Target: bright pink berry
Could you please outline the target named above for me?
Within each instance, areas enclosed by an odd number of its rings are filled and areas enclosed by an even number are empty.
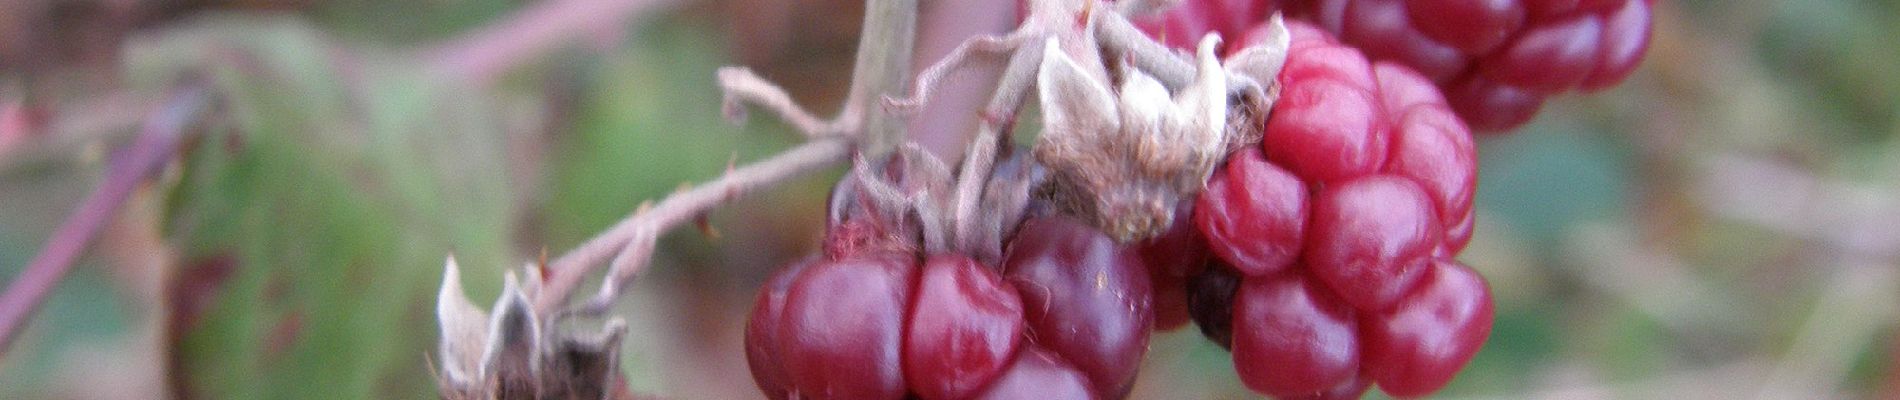
[[[1440,259],[1435,262],[1418,287],[1392,309],[1375,315],[1366,315],[1362,320],[1366,357],[1366,371],[1386,393],[1401,397],[1423,396],[1443,387],[1474,356],[1489,334],[1492,324],[1493,306],[1485,280],[1474,271],[1452,260]]]
[[[1312,274],[1351,304],[1362,310],[1381,310],[1389,306],[1418,280],[1442,237],[1442,229],[1432,208],[1432,201],[1412,180],[1392,175],[1369,176],[1328,186],[1317,195],[1314,202],[1303,262]]]
[[[1360,346],[1351,308],[1333,299],[1322,290],[1314,290],[1299,274],[1284,274],[1279,276],[1245,279],[1233,303],[1233,362],[1242,382],[1252,390],[1272,396],[1295,396],[1320,392],[1334,387],[1354,377],[1359,371]]]
[[[900,347],[915,269],[912,259],[908,254],[882,253],[816,263],[806,268],[788,288],[777,338],[780,359],[797,394],[811,399],[900,399],[906,392],[901,366]]]
[[[997,376],[1010,361],[1023,335],[1023,307],[1018,295],[996,272],[967,257],[953,254],[931,256],[924,263],[913,302],[903,350],[904,373],[912,392],[926,399],[967,399]]]
[[[1299,257],[1307,216],[1307,193],[1305,184],[1297,177],[1267,161],[1258,148],[1247,148],[1232,154],[1227,161],[1211,178],[1199,197],[1194,220],[1207,239],[1208,247],[1223,260],[1248,276],[1263,276],[1283,271]]]
[[[1299,54],[1311,54],[1328,50],[1316,48],[1297,54],[1288,61],[1290,67],[1279,76],[1284,90],[1267,125],[1262,144],[1269,159],[1285,167],[1296,175],[1319,183],[1349,178],[1374,172],[1384,161],[1388,149],[1385,119],[1377,98],[1370,90],[1370,84],[1360,86],[1339,80],[1306,74],[1294,61],[1302,59]]]
[[[1453,257],[1464,249],[1472,238],[1475,222],[1475,210],[1467,208],[1464,214],[1447,226],[1444,238],[1439,251],[1434,254],[1439,257]]]
[[[1388,101],[1388,109],[1396,115],[1392,153],[1384,168],[1388,172],[1411,178],[1421,184],[1431,196],[1439,216],[1461,215],[1470,208],[1476,181],[1476,152],[1467,127],[1434,92],[1427,99],[1401,100],[1393,96],[1407,92],[1400,87],[1415,87],[1430,84],[1402,67],[1383,63],[1375,67]]]
[[[1152,307],[1153,291],[1146,271],[1135,251],[1125,248],[1104,233],[1077,220],[1059,215],[1026,220],[1005,252],[1004,273],[1021,295],[1032,340],[1038,345],[1050,349],[1085,373],[1093,384],[1096,392],[1108,397],[1119,398],[1129,389],[1147,346],[1153,316]]]

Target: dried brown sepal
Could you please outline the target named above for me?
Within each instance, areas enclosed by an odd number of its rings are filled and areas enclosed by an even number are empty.
[[[1076,64],[1051,41],[1046,47],[1038,77],[1039,100],[1044,114],[1044,127],[1035,149],[1036,157],[1052,170],[1058,186],[1051,193],[1071,198],[1057,200],[1122,242],[1152,237],[1171,224],[1173,207],[1180,199],[1198,192],[1209,174],[1230,148],[1227,72],[1212,54],[1220,39],[1211,35],[1203,39],[1196,54],[1197,68],[1194,81],[1171,96],[1161,83],[1136,68],[1121,68],[1119,91],[1110,91],[1106,82],[1094,79],[1086,68],[1104,68]]]
[[[522,287],[511,272],[507,276],[504,290],[494,307],[493,314],[488,314],[468,300],[461,287],[459,267],[451,257],[446,263],[443,282],[438,297],[437,314],[442,333],[437,366],[433,366],[441,398],[453,400],[476,399],[559,399],[616,400],[633,398],[618,370],[618,346],[626,332],[625,323],[617,319],[609,321],[600,333],[585,335],[554,331],[552,321],[537,314],[523,290],[534,290],[535,269],[529,266],[530,283]]]

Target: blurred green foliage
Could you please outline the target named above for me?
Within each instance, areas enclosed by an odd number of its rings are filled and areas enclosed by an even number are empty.
[[[187,263],[228,256],[239,264],[177,348],[188,383],[206,398],[422,398],[434,388],[425,365],[436,336],[431,306],[444,254],[459,257],[471,297],[481,304],[498,292],[502,268],[518,266],[543,245],[557,255],[628,214],[640,203],[783,148],[797,139],[761,112],[742,130],[723,121],[711,71],[730,60],[719,26],[689,14],[651,21],[602,51],[562,51],[488,89],[444,83],[407,51],[482,25],[522,5],[503,0],[426,3],[347,0],[288,14],[197,14],[159,25],[125,47],[121,77],[130,91],[160,92],[184,75],[206,78],[222,96],[223,116],[186,160],[166,199],[166,234]],[[1873,0],[1774,3],[1665,0],[1648,64],[1623,86],[1600,94],[1554,99],[1536,122],[1514,135],[1480,140],[1479,236],[1465,260],[1490,278],[1501,302],[1490,343],[1443,395],[1515,397],[1566,389],[1602,389],[1607,396],[1644,397],[1673,377],[1772,363],[1792,355],[1803,328],[1815,319],[1842,250],[1820,240],[1718,214],[1695,190],[1709,158],[1740,155],[1784,162],[1877,201],[1900,197],[1891,179],[1900,169],[1900,92],[1899,5]],[[713,243],[691,233],[668,236],[655,263],[656,286],[679,286],[664,307],[684,309],[637,328],[635,349],[680,347],[726,363],[739,358],[734,327],[769,268],[809,249],[831,171],[763,201],[742,203],[723,226],[744,238]],[[52,398],[60,356],[103,338],[130,335],[134,311],[97,260],[89,259],[55,294],[25,343],[0,370],[0,398]],[[0,276],[12,276],[94,178],[84,161],[0,171]],[[1245,395],[1222,352],[1190,329],[1160,336],[1143,377],[1139,393],[1190,393],[1218,399]],[[1718,296],[1687,298],[1689,315],[1660,313],[1590,274],[1630,258],[1590,258],[1608,247],[1637,247]],[[668,378],[694,375],[748,389],[743,364],[689,370],[665,351],[631,350],[626,365],[637,389],[690,399],[709,396]],[[1853,350],[1839,383],[1845,396],[1868,396],[1891,383],[1895,334],[1890,323],[1863,341],[1839,344]]]
[[[164,77],[197,71],[211,75],[227,109],[229,126],[223,126],[187,159],[188,169],[170,201],[168,233],[185,248],[187,259],[232,255],[238,266],[201,322],[178,347],[194,387],[213,398],[333,398],[422,397],[433,389],[422,352],[433,343],[433,335],[391,333],[430,331],[432,295],[445,254],[455,254],[474,276],[489,276],[518,259],[508,253],[512,222],[502,125],[487,98],[435,83],[411,66],[369,54],[347,71],[331,55],[331,42],[295,20],[235,18],[211,21],[172,32],[133,52],[134,74]]]

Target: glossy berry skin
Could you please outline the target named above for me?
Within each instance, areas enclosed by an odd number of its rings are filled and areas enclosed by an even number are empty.
[[[1209,249],[1227,263],[1247,276],[1264,276],[1284,271],[1299,258],[1307,217],[1307,186],[1296,176],[1267,161],[1260,149],[1251,147],[1232,154],[1221,168],[1212,175],[1198,200],[1194,221],[1206,238]]]
[[[818,257],[808,257],[778,270],[763,285],[748,320],[744,342],[748,364],[755,382],[768,399],[789,399],[791,378],[783,365],[777,340],[783,314],[786,297],[794,279],[810,265],[820,262]]]
[[[1477,54],[1485,53],[1501,44],[1526,21],[1527,17],[1523,6],[1519,0],[1409,0],[1404,5],[1408,12],[1408,21],[1425,36],[1439,40],[1466,53]]]
[[[905,395],[905,385],[901,367],[900,347],[915,269],[911,255],[899,253],[879,253],[822,262],[807,267],[788,287],[777,337],[780,360],[790,379],[792,388],[800,395],[812,399],[898,399]]]
[[[1289,0],[1283,1],[1187,0],[1163,14],[1136,22],[1145,32],[1173,48],[1190,49],[1203,34],[1217,33],[1229,39],[1243,37],[1275,11],[1285,11],[1289,18],[1337,36],[1338,43],[1361,50],[1372,59],[1405,65],[1438,84],[1450,98],[1461,118],[1479,132],[1505,132],[1530,121],[1547,97],[1575,91],[1598,91],[1621,82],[1633,71],[1649,47],[1653,0]],[[1243,47],[1230,39],[1227,51]]]
[[[967,399],[997,376],[1010,363],[1023,335],[1023,307],[1018,295],[996,272],[968,257],[955,254],[941,254],[925,259],[913,302],[903,350],[904,373],[912,392],[925,399]]]
[[[1554,93],[1581,83],[1594,68],[1598,42],[1594,39],[1602,34],[1602,20],[1593,15],[1582,14],[1563,17],[1537,24],[1517,33],[1514,40],[1496,52],[1489,54],[1479,64],[1479,70],[1491,79],[1541,93]]]
[[[1388,126],[1368,63],[1356,50],[1336,45],[1316,45],[1292,51],[1278,79],[1284,90],[1265,128],[1262,144],[1268,158],[1298,176],[1316,183],[1344,179],[1375,172],[1385,160],[1388,149]]]
[[[1460,121],[1432,81],[1402,65],[1383,61],[1367,64],[1356,50],[1331,39],[1329,34],[1309,24],[1293,21],[1286,26],[1292,37],[1287,65],[1278,79],[1287,94],[1267,122],[1262,145],[1267,162],[1286,171],[1310,191],[1373,175],[1394,175],[1412,180],[1429,195],[1428,205],[1442,228],[1443,248],[1452,255],[1469,241],[1472,196],[1476,182],[1476,154],[1469,127]],[[1287,243],[1283,235],[1235,234],[1230,227],[1291,227],[1273,213],[1238,213],[1240,219],[1220,224],[1216,212],[1200,211],[1197,219],[1215,252],[1244,272],[1257,275],[1276,271],[1272,268],[1257,268],[1241,251],[1251,239],[1254,250]],[[1231,210],[1237,190],[1219,186],[1236,181],[1230,176],[1216,176],[1201,197],[1201,203],[1228,203],[1230,207],[1200,206],[1212,211]],[[1308,252],[1321,223],[1312,211],[1314,199],[1304,200],[1307,217],[1298,242]],[[1253,182],[1241,190],[1256,197],[1293,192],[1283,188],[1287,184]],[[1254,160],[1244,152],[1236,152],[1222,172],[1260,170],[1265,167],[1248,167]],[[1352,93],[1329,102],[1299,102],[1299,93],[1310,91]],[[1335,144],[1361,141],[1378,144],[1374,150]],[[1272,201],[1273,207],[1291,208],[1300,201],[1288,198]],[[1350,118],[1325,118],[1325,114],[1356,114]],[[1324,260],[1313,267],[1327,267],[1340,260]],[[1274,259],[1267,267],[1287,262],[1282,259]],[[1250,42],[1259,40],[1259,36],[1248,36]]]
[[[1581,87],[1587,91],[1601,90],[1621,82],[1632,72],[1641,60],[1649,45],[1652,0],[1642,1],[1626,1],[1619,7],[1604,14],[1604,24],[1597,57],[1597,66],[1583,82]]]
[[[1402,398],[1426,395],[1444,386],[1475,354],[1489,335],[1494,311],[1487,284],[1480,275],[1456,261],[1441,259],[1433,263],[1431,269],[1418,287],[1392,309],[1375,315],[1368,315],[1361,321],[1366,351],[1366,372],[1385,392]]]
[[[1418,280],[1438,245],[1442,232],[1429,198],[1413,180],[1391,175],[1369,176],[1327,187],[1316,196],[1310,221],[1313,227],[1309,234],[1303,262],[1313,275],[1356,308],[1371,311],[1382,310],[1389,306]]]
[[[1372,59],[1390,61],[1412,67],[1442,86],[1461,117],[1475,129],[1485,132],[1507,131],[1530,120],[1546,97],[1569,92],[1602,90],[1624,80],[1637,65],[1649,46],[1652,0],[1298,0],[1285,3],[1289,14],[1338,35],[1342,43],[1363,49]]]
[[[1412,23],[1405,0],[1352,0],[1345,7],[1343,24],[1337,33],[1340,39],[1379,59],[1393,61],[1409,66],[1424,75],[1436,79],[1449,78],[1462,72],[1470,63],[1471,56],[1448,44],[1431,38],[1417,29]]]
[[[1448,224],[1444,240],[1452,252],[1462,249],[1470,237],[1473,195],[1475,191],[1477,161],[1475,147],[1468,129],[1445,104],[1444,100],[1424,78],[1397,65],[1380,63],[1373,68],[1384,95],[1386,110],[1396,116],[1392,152],[1383,169],[1389,173],[1406,177],[1419,184],[1429,194],[1440,221],[1462,222],[1462,225]]]
[[[1245,279],[1233,303],[1233,362],[1242,382],[1252,390],[1273,396],[1291,396],[1321,392],[1353,378],[1359,372],[1360,346],[1352,309],[1313,287],[1298,274]]]
[[[1152,305],[1153,292],[1148,274],[1135,251],[1124,247],[1102,232],[1077,220],[1061,216],[1048,216],[1025,221],[1006,251],[1003,266],[1007,279],[1021,294],[1030,335],[1035,344],[1049,349],[1089,376],[1095,392],[1118,399],[1130,388],[1147,345],[1153,316]]]
[[[1498,83],[1478,74],[1472,74],[1452,80],[1444,85],[1447,101],[1470,126],[1477,130],[1494,132],[1507,130],[1527,123],[1538,113],[1546,99],[1546,95],[1522,88]]]
[[[982,393],[972,398],[978,400],[1063,399],[1089,400],[1101,398],[1090,388],[1090,382],[1084,374],[1049,351],[1035,346],[1029,346],[1020,351],[1014,362],[989,386]]]

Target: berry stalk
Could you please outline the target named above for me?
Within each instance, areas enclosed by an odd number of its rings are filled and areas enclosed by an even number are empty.
[[[198,115],[210,107],[210,99],[204,88],[192,86],[179,90],[166,105],[149,116],[136,139],[113,160],[102,183],[58,229],[50,240],[0,296],[0,358],[4,358],[7,349],[54,288],[72,268],[77,258],[140,186],[159,171],[184,144],[193,131],[189,129]]]

